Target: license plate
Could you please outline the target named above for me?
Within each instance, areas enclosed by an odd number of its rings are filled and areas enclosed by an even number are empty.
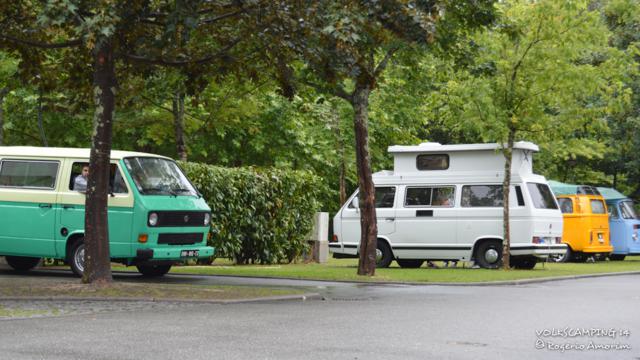
[[[598,233],[598,240],[600,243],[604,243],[604,238],[602,233]]]
[[[199,255],[199,250],[182,250],[180,256],[183,257],[198,257]]]

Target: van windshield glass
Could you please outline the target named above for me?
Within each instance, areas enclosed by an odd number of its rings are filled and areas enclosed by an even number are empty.
[[[621,216],[625,219],[640,219],[633,206],[633,205],[632,201],[624,201],[620,203],[620,210]]]
[[[543,184],[535,183],[527,183],[527,186],[534,205],[536,208],[543,209],[558,209],[558,206],[554,198],[553,194],[547,185]]]
[[[176,164],[175,162],[161,158],[141,157],[125,158],[124,160],[127,170],[134,181],[137,188],[142,194],[149,195],[198,196],[197,192]]]

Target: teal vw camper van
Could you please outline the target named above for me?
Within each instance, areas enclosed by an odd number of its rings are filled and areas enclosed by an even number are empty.
[[[111,151],[108,209],[110,254],[113,262],[136,266],[142,275],[159,276],[166,274],[173,264],[192,258],[212,257],[214,249],[206,245],[211,216],[210,209],[203,198],[172,159],[152,154],[120,151]],[[42,257],[64,260],[78,276],[84,271],[84,214],[86,179],[90,149],[19,147],[0,147],[0,256],[5,256],[7,263],[16,270],[24,271],[35,267]]]

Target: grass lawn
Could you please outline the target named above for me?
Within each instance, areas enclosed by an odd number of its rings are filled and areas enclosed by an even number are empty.
[[[141,283],[113,282],[110,286],[104,287],[82,284],[79,279],[60,279],[10,276],[0,276],[0,297],[27,297],[102,298],[130,298],[182,300],[244,300],[265,297],[289,295],[298,295],[306,292],[298,289],[248,286],[224,286],[168,284],[158,283]],[[0,317],[8,316],[3,312],[7,310],[0,307]]]
[[[419,269],[405,269],[399,268],[394,261],[391,267],[384,269],[376,269],[376,275],[370,278],[356,275],[357,269],[357,259],[329,259],[328,264],[318,264],[314,263],[304,264],[260,265],[234,265],[227,260],[217,258],[212,266],[176,266],[172,268],[171,273],[273,277],[279,277],[307,279],[382,282],[448,282],[452,283],[461,282],[482,282],[515,280],[617,272],[640,271],[640,256],[628,257],[623,261],[601,261],[594,263],[539,263],[533,270],[495,270],[477,269],[463,268],[464,263],[459,262],[457,268],[444,268],[442,262],[435,262],[440,267],[436,269],[426,267],[426,263]]]

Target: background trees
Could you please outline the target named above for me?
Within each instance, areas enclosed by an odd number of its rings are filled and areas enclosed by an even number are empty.
[[[371,2],[304,2],[248,0],[242,2],[104,1],[90,3],[80,1],[8,2],[0,3],[0,123],[0,137],[6,145],[42,145],[45,137],[50,146],[91,147],[92,122],[102,100],[94,104],[94,76],[101,44],[112,45],[117,94],[114,98],[113,148],[153,152],[187,160],[233,167],[250,166],[308,170],[322,177],[323,209],[334,212],[356,187],[372,189],[366,174],[392,166],[386,150],[389,145],[437,141],[443,143],[493,141],[532,140],[543,149],[534,162],[537,172],[560,181],[615,186],[638,199],[640,195],[640,139],[637,135],[640,104],[638,74],[640,8],[634,0],[506,2],[427,1],[415,6],[405,1]],[[374,220],[362,233],[375,240]],[[375,210],[370,205],[366,212],[371,220]],[[371,273],[370,262],[362,272]]]

